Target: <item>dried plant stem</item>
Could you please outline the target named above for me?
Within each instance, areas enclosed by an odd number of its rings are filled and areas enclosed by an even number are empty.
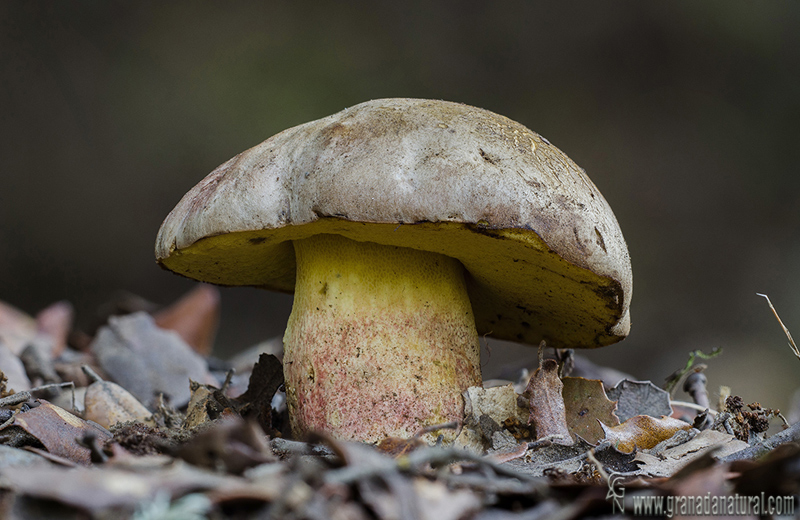
[[[709,415],[715,416],[719,413],[712,409],[697,404],[686,401],[670,400],[670,405],[674,407],[675,406],[679,406],[692,409],[700,412],[708,410]]]
[[[779,323],[788,339],[791,348],[796,357],[800,360],[800,350],[797,346],[793,339],[789,330],[784,324],[778,314],[775,308],[766,294],[756,293],[759,297],[760,296],[764,297],[767,301],[769,306]]]

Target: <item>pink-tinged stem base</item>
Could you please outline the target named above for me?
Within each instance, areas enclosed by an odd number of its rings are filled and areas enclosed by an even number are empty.
[[[463,419],[463,390],[481,383],[479,345],[471,307],[465,288],[463,268],[458,261],[438,254],[365,242],[357,242],[331,235],[320,235],[296,242],[297,274],[294,305],[284,338],[284,366],[288,403],[293,434],[300,437],[312,430],[324,431],[338,438],[376,443],[389,436],[407,438],[419,432],[423,427]],[[442,430],[446,438],[452,438],[455,432]]]

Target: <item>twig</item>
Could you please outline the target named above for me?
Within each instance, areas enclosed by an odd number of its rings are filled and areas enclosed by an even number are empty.
[[[328,472],[325,478],[325,482],[347,485],[362,479],[394,472],[415,472],[425,465],[439,466],[461,461],[471,462],[485,468],[493,470],[495,474],[527,481],[534,478],[507,466],[500,464],[488,458],[462,450],[454,448],[444,448],[430,447],[419,449],[395,459],[386,459],[385,463],[375,464],[368,466],[348,466]]]
[[[71,399],[71,406],[73,410],[76,410],[75,405],[75,385],[73,381],[69,381],[67,382],[57,383],[53,383],[35,387],[29,390],[30,394],[35,394],[40,391],[46,391],[57,389],[71,388],[72,392]]]
[[[226,373],[226,377],[220,389],[223,393],[227,392],[227,390],[229,387],[231,383],[232,379],[236,372],[236,368],[230,368]]]
[[[84,364],[80,366],[85,375],[89,378],[91,382],[101,382],[103,381],[102,377],[89,366]]]
[[[4,422],[0,425],[0,432],[8,426],[14,423],[16,414],[16,412],[13,412],[9,419]]]
[[[14,406],[18,404],[24,403],[32,398],[30,392],[26,391],[22,391],[0,399],[0,407]]]
[[[426,426],[420,429],[412,438],[417,439],[428,433],[430,433],[442,429],[451,429],[460,431],[461,425],[459,421],[453,421],[441,424],[437,424]]]
[[[697,404],[685,401],[670,400],[670,406],[678,406],[687,408],[695,410],[699,412],[708,411],[709,415],[715,416],[719,413],[712,409],[705,407],[701,406]]]
[[[609,479],[609,474],[605,470],[603,466],[594,455],[594,449],[590,449],[587,453],[587,460],[595,466],[597,471],[604,482],[608,483]]]
[[[314,444],[298,441],[294,441],[281,438],[275,438],[271,440],[271,446],[274,453],[279,456],[300,455],[313,455],[325,458],[331,458],[335,457],[335,453],[327,446],[318,444]]]
[[[766,294],[756,293],[759,296],[761,296],[767,300],[769,306],[779,323],[788,339],[790,347],[797,358],[800,359],[800,350],[797,346],[793,339],[789,330],[784,324],[778,314],[775,308]]]
[[[724,463],[747,459],[754,459],[764,455],[778,446],[790,442],[796,442],[800,441],[800,422],[795,424],[791,427],[778,433],[759,443],[724,457],[718,460]]]

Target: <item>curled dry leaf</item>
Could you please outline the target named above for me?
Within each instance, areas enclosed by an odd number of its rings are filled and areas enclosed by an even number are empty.
[[[645,449],[652,448],[661,442],[670,438],[679,430],[688,430],[693,427],[686,422],[666,416],[655,418],[648,415],[638,415],[616,426],[610,427],[601,422],[600,424],[605,433],[605,438],[610,441],[617,450],[624,453],[632,453],[636,448]]]
[[[570,435],[566,420],[566,412],[562,393],[563,385],[558,375],[558,363],[554,360],[548,359],[543,361],[542,365],[533,373],[526,389],[526,394],[530,396],[530,415],[528,423],[535,426],[537,439],[549,438],[555,443],[565,445],[572,445],[574,441]]]
[[[109,428],[117,423],[133,421],[144,422],[153,414],[128,391],[113,382],[98,380],[87,387],[84,399],[84,417],[97,423],[104,427]]]
[[[232,416],[216,422],[181,446],[176,451],[177,456],[195,466],[211,469],[223,470],[229,473],[240,474],[249,468],[276,460],[267,441],[263,431],[254,423],[245,421],[237,416]]]
[[[265,432],[272,433],[275,428],[273,424],[272,401],[275,394],[284,382],[284,377],[282,364],[274,355],[266,354],[261,354],[251,374],[247,391],[236,399],[239,404],[239,411],[242,417],[254,419]]]
[[[13,423],[9,428],[19,428],[38,440],[51,454],[68,459],[82,465],[89,465],[91,461],[91,455],[90,450],[77,442],[88,434],[94,435],[102,445],[112,437],[106,430],[81,419],[67,411],[42,399],[41,405],[16,415]]]
[[[608,425],[615,426],[620,422],[614,411],[617,403],[608,399],[605,392],[602,381],[573,377],[562,378],[563,388],[563,396],[566,413],[566,421],[570,432],[579,436],[591,444],[595,444],[606,436],[598,421]]]
[[[186,417],[181,428],[187,430],[198,427],[208,422],[216,420],[222,417],[230,416],[234,415],[235,406],[221,390],[211,385],[202,385],[194,381],[190,381],[190,387],[192,395],[187,408]]]
[[[393,457],[398,457],[405,455],[418,448],[427,445],[421,439],[414,437],[406,439],[395,437],[387,437],[378,443],[377,450]]]

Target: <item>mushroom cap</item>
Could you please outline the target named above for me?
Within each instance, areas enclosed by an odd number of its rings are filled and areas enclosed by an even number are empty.
[[[551,347],[594,348],[618,341],[628,335],[632,277],[629,254],[619,225],[609,205],[584,171],[544,138],[515,121],[486,110],[452,102],[412,99],[381,99],[362,103],[330,116],[285,130],[222,164],[186,194],[161,225],[156,242],[156,257],[161,266],[193,279],[224,285],[250,285],[292,293],[295,283],[295,259],[292,241],[321,233],[339,234],[351,239],[437,252],[460,260],[467,272],[466,279],[479,333],[535,345],[545,339]]]

